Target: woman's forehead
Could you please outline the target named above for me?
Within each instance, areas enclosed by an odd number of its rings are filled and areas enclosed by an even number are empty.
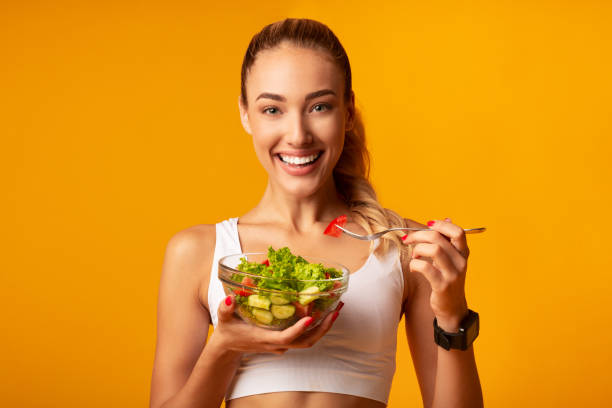
[[[322,51],[292,46],[284,46],[260,52],[248,73],[247,81],[248,97],[252,100],[262,93],[271,93],[283,95],[290,99],[294,98],[299,99],[312,92],[322,89],[333,89],[338,96],[343,89],[344,77],[338,66],[333,61],[329,55]]]

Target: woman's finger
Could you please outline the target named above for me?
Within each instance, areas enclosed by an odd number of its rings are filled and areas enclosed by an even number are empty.
[[[289,348],[283,347],[279,347],[278,345],[274,344],[265,344],[257,352],[272,353],[272,354],[281,355],[285,353],[288,349]]]
[[[318,327],[315,328],[309,332],[300,337],[295,341],[288,345],[288,347],[293,348],[305,348],[310,347],[316,343],[331,327],[333,323],[339,315],[340,310],[343,306],[343,302],[339,302],[339,303],[335,310],[327,315]]]
[[[454,224],[448,219],[450,221],[442,220],[436,220],[428,227],[440,233],[449,238],[451,243],[461,254],[466,260],[469,256],[469,249],[467,243],[466,235],[464,229]]]
[[[235,296],[231,295],[227,295],[219,304],[217,312],[218,318],[221,322],[228,321],[232,319],[234,315],[235,300]]]
[[[408,234],[404,240],[404,244],[408,245],[420,243],[427,243],[436,244],[446,251],[447,255],[452,260],[457,270],[462,270],[462,267],[465,263],[465,258],[454,245],[439,232],[434,230],[429,231],[418,231]]]
[[[432,265],[432,263],[419,259],[412,259],[409,264],[410,270],[412,272],[417,272],[422,274],[429,282],[432,288],[432,290],[437,291],[441,290],[443,287],[444,280],[441,272]]]
[[[310,316],[306,316],[291,326],[279,332],[271,333],[272,334],[277,335],[268,341],[275,344],[278,346],[279,344],[284,345],[288,345],[295,341],[299,337],[303,334],[312,323],[314,319]]]
[[[431,258],[434,267],[442,273],[442,277],[446,279],[450,279],[457,275],[459,272],[444,249],[439,244],[419,243],[414,246],[412,254],[413,258],[424,257]]]
[[[270,330],[257,327],[249,327],[249,342],[254,343],[260,343],[267,348],[266,351],[279,348],[284,348],[305,332],[307,327],[312,323],[313,318],[309,316],[306,316],[291,326],[281,331]]]

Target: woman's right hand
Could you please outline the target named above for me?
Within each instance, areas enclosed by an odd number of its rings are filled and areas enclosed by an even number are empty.
[[[337,316],[344,303],[340,302],[334,312],[330,313],[317,327],[305,334],[307,328],[313,321],[312,317],[304,317],[291,326],[281,331],[270,330],[247,324],[234,314],[236,304],[234,296],[230,295],[221,302],[218,308],[218,322],[209,340],[225,350],[242,353],[251,352],[282,354],[292,348],[305,348],[313,346],[331,327]]]

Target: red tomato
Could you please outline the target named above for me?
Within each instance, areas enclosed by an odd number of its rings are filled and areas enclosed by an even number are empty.
[[[336,227],[336,224],[342,226],[346,224],[347,220],[347,216],[345,215],[340,215],[340,216],[330,222],[328,226],[326,228],[324,232],[325,235],[329,235],[335,237],[340,237],[342,233],[342,231]]]
[[[242,281],[242,285],[253,287],[255,287],[255,284],[253,280],[249,276],[245,276]]]
[[[334,291],[343,285],[342,284],[342,283],[338,281],[335,281],[332,288],[331,287],[329,296],[331,297],[335,297],[339,295],[338,294],[333,292]]]
[[[245,276],[242,281],[241,284],[245,286],[251,287],[255,287],[256,286],[252,278],[248,276]],[[234,292],[240,296],[247,297],[253,294],[253,291],[241,289],[240,289]]]
[[[265,260],[261,263],[265,265],[267,266],[270,266],[270,263],[268,259]]]
[[[292,303],[295,306],[296,310],[296,316],[300,318],[310,315],[310,314],[312,310],[313,304],[312,302],[306,305],[303,305],[296,301]]]

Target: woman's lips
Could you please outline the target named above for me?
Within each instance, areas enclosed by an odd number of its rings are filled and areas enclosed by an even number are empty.
[[[324,153],[322,151],[318,158],[316,158],[313,162],[309,164],[295,165],[284,162],[280,157],[278,153],[274,155],[275,159],[280,163],[281,168],[286,172],[291,175],[296,176],[302,176],[310,173],[314,171],[318,167],[321,157]]]

